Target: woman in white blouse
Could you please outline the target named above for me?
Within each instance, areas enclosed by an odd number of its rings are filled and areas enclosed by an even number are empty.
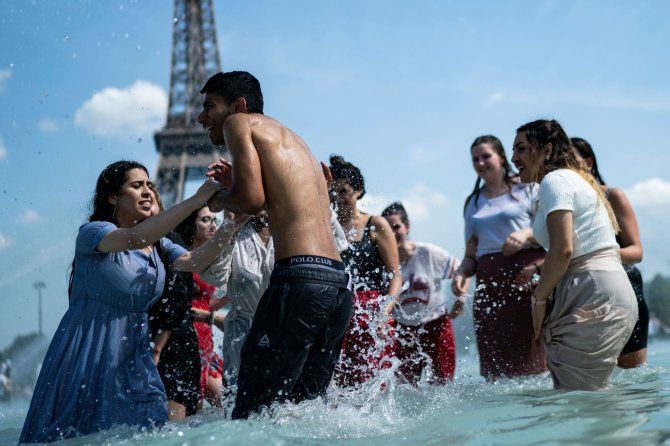
[[[631,333],[637,319],[637,305],[635,295],[622,265],[615,236],[618,231],[617,221],[602,190],[576,158],[567,135],[556,120],[538,120],[524,125],[517,129],[512,160],[519,171],[522,182],[540,182],[539,207],[533,226],[535,238],[548,250],[539,282],[532,297],[533,324],[536,339],[543,335],[548,366],[556,388],[570,390],[594,390],[606,387],[618,356]]]
[[[536,245],[530,227],[536,206],[537,186],[519,183],[507,160],[503,146],[497,137],[490,135],[477,137],[471,146],[472,165],[478,176],[473,192],[467,197],[464,211],[466,248],[464,258],[452,281],[452,290],[456,296],[463,297],[468,293],[467,278],[476,275],[477,283],[473,305],[473,316],[480,363],[480,374],[488,380],[495,380],[500,377],[511,377],[538,374],[546,371],[546,362],[542,342],[534,339],[530,308],[531,290],[529,282],[542,263],[545,255],[545,250]]]

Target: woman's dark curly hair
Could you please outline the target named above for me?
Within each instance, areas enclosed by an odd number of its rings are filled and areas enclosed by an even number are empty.
[[[365,193],[365,184],[364,179],[359,169],[349,162],[345,161],[343,157],[339,155],[330,155],[330,165],[329,167],[334,180],[344,180],[356,191],[360,191],[359,199],[363,197]]]

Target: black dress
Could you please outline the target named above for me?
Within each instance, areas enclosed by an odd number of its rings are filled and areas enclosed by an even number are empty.
[[[187,416],[195,415],[199,398],[200,380],[200,358],[198,348],[198,339],[193,324],[191,309],[191,304],[195,290],[192,272],[168,272],[164,293],[149,311],[149,321],[152,341],[160,330],[172,330],[171,334],[161,353],[158,368],[159,373],[166,390],[167,399],[176,402],[185,406]],[[167,236],[174,242],[183,246],[183,240],[176,234],[171,234]]]

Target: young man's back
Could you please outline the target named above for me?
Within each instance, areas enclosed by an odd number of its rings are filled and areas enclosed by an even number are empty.
[[[273,119],[262,115],[263,100],[258,81],[247,72],[218,73],[207,81],[201,92],[206,94],[203,111],[197,120],[206,128],[213,143],[226,144],[232,155],[233,164],[217,163],[209,174],[227,187],[210,201],[211,210],[226,209],[247,214],[255,214],[263,208],[267,210],[277,259],[268,288],[261,299],[249,333],[242,349],[236,403],[232,418],[244,418],[275,401],[291,400],[295,402],[324,394],[339,356],[345,331],[352,313],[352,296],[347,275],[335,244],[330,224],[330,210],[326,183],[321,169],[304,142],[294,133]]]

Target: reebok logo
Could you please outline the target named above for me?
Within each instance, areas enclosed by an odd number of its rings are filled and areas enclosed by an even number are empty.
[[[264,334],[259,341],[257,345],[261,347],[270,347],[270,341],[267,335],[268,334]]]

